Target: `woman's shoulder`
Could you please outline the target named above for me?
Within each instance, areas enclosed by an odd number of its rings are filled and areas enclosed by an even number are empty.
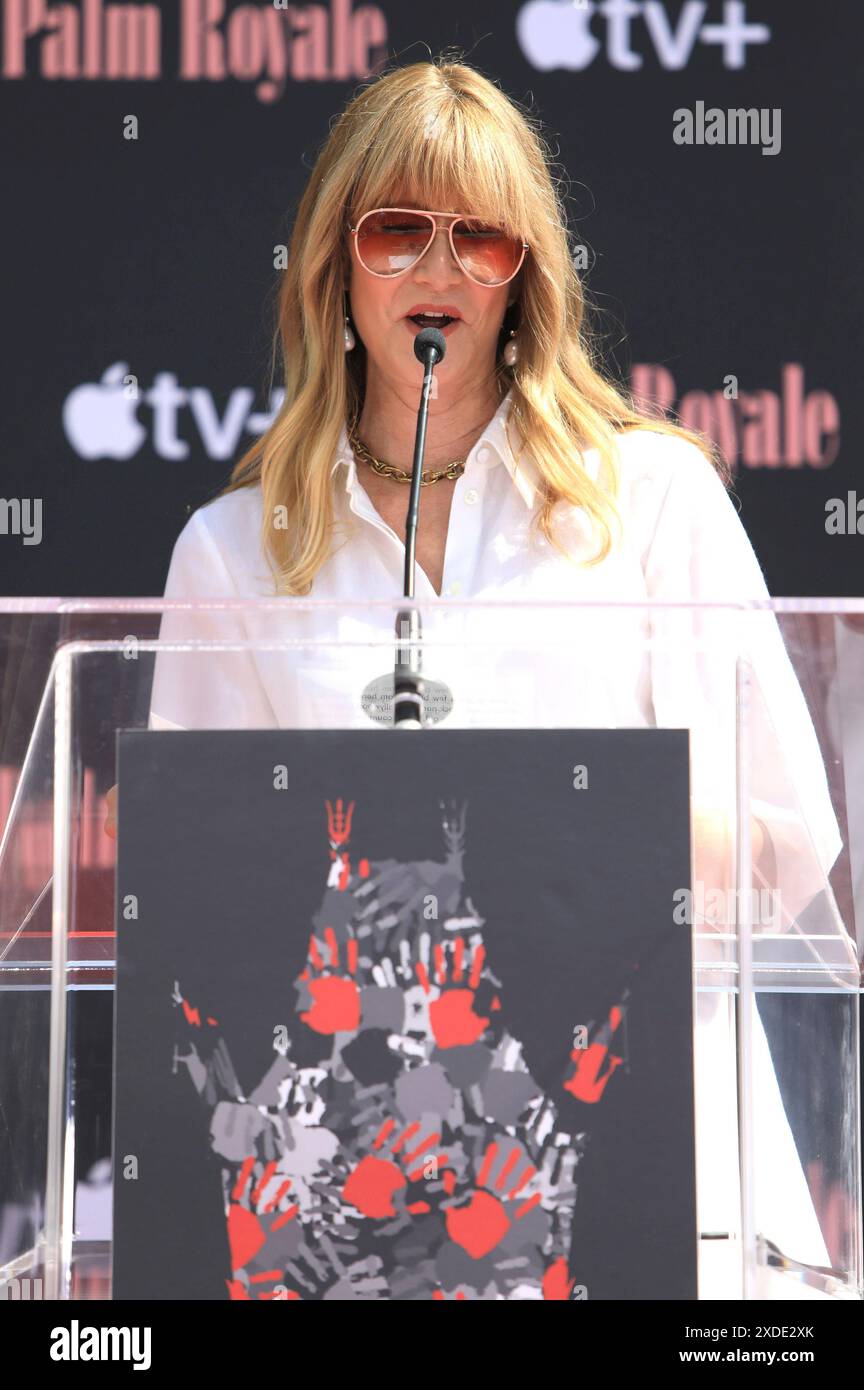
[[[648,424],[616,432],[617,489],[613,491],[609,480],[609,492],[623,526],[624,536],[647,565],[649,555],[657,546],[683,548],[698,541],[704,531],[735,540],[741,528],[737,508],[717,468],[699,446],[683,434],[655,429]]]
[[[686,436],[641,426],[619,432],[616,437],[619,484],[618,506],[623,513],[637,514],[642,524],[658,521],[661,511],[670,506],[680,513],[704,510],[726,513],[735,509],[719,470],[703,450]]]
[[[190,518],[216,538],[234,535],[236,526],[260,526],[262,513],[262,488],[257,482],[222,493],[199,507]]]
[[[701,483],[706,477],[715,479],[723,487],[719,472],[703,450],[684,435],[652,428],[649,424],[619,431],[615,436],[622,481],[647,479],[667,485],[679,475],[684,482]]]
[[[202,592],[256,593],[266,581],[265,567],[261,563],[262,494],[260,484],[255,483],[220,495],[197,508],[190,516],[176,539],[171,558],[168,587],[184,586]]]
[[[637,485],[649,483],[662,494],[676,478],[685,488],[689,485],[697,489],[707,483],[726,490],[718,470],[703,450],[685,435],[655,428],[647,424],[616,430],[614,437],[614,461],[617,465],[619,482],[623,493]],[[584,450],[581,460],[592,481],[599,481],[601,474],[601,454],[597,447]]]
[[[221,553],[239,552],[248,556],[250,539],[259,537],[262,517],[262,491],[259,483],[223,493],[198,507],[190,516],[178,538],[178,544],[185,542],[188,546],[213,544]]]

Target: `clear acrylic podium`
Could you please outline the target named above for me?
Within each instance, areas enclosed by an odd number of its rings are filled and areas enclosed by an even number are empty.
[[[858,958],[864,943],[864,601],[776,600],[744,606],[435,600],[422,603],[422,670],[437,683],[428,730],[390,728],[386,677],[392,678],[397,600],[344,604],[298,599],[180,603],[161,600],[11,600],[0,603],[0,689],[4,722],[0,768],[0,1289],[5,1297],[110,1298],[112,1037],[115,841],[105,833],[106,791],[115,784],[116,731],[131,728],[379,728],[382,736],[435,736],[436,728],[687,728],[690,732],[692,853],[691,914],[681,927],[692,932],[699,1297],[705,1299],[860,1299],[862,1295]]]

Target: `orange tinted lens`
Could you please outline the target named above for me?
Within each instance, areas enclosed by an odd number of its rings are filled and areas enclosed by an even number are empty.
[[[477,280],[486,285],[493,285],[505,282],[514,275],[519,265],[523,249],[522,242],[509,236],[501,229],[472,221],[464,220],[454,224],[453,239],[457,254],[467,272]]]
[[[360,260],[373,273],[381,275],[395,275],[413,265],[426,249],[434,232],[434,223],[428,218],[418,214],[385,211],[372,213],[362,221],[357,237],[357,249]]]

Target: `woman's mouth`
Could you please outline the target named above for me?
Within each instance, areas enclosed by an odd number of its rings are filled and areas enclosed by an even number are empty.
[[[403,320],[416,336],[425,327],[436,327],[447,336],[457,328],[462,321],[457,318],[452,318],[447,315],[433,315],[419,314]]]

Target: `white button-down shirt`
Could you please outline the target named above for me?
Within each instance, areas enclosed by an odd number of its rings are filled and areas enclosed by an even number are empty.
[[[415,593],[423,615],[424,673],[447,683],[455,703],[441,727],[677,727],[691,730],[691,784],[694,804],[735,810],[735,654],[746,650],[752,663],[750,768],[753,812],[774,825],[806,815],[816,851],[809,863],[779,854],[783,893],[796,911],[816,890],[841,847],[820,752],[803,697],[773,615],[697,606],[767,599],[761,569],[732,502],[711,465],[693,444],[643,428],[624,433],[619,440],[621,541],[600,565],[575,564],[595,548],[584,512],[558,504],[559,530],[573,561],[531,531],[538,475],[530,456],[514,453],[508,428],[509,394],[476,442],[453,489],[440,598],[418,564]],[[337,529],[332,554],[316,576],[310,600],[329,600],[334,607],[310,611],[303,600],[285,596],[269,611],[166,612],[160,633],[163,640],[258,644],[258,650],[163,652],[157,657],[150,722],[156,728],[374,728],[360,698],[366,683],[393,670],[395,608],[372,608],[369,600],[397,600],[402,591],[404,541],[374,510],[343,429],[332,468]],[[257,485],[221,497],[194,512],[175,543],[165,593],[170,600],[273,598],[272,577],[261,547],[262,493]],[[735,1108],[734,1046],[728,1034],[710,1043],[711,1030],[726,1024],[704,996],[700,1001],[700,1225],[717,1231],[734,1224]],[[761,1070],[776,1120],[769,1177],[760,1202],[776,1240],[788,1234],[799,1258],[827,1259],[757,1019],[755,1045],[764,1049]],[[592,479],[598,479],[599,457],[590,449],[581,460]]]
[[[825,870],[841,845],[819,749],[803,697],[772,614],[697,606],[768,599],[763,574],[737,512],[713,467],[691,443],[642,428],[621,434],[619,443],[621,540],[600,565],[578,565],[595,547],[582,509],[558,504],[558,528],[572,560],[531,530],[538,472],[526,450],[514,453],[509,392],[472,449],[453,489],[440,598],[418,564],[414,594],[423,615],[423,673],[447,684],[454,704],[441,727],[690,727],[693,800],[705,806],[735,806],[735,655],[744,650],[752,658],[752,786],[754,814],[775,819],[806,814]],[[161,654],[156,662],[150,724],[160,728],[374,727],[360,697],[368,682],[393,670],[395,609],[369,607],[367,600],[397,600],[403,589],[404,541],[375,511],[343,429],[332,467],[336,528],[334,546],[308,597],[334,606],[314,611],[288,595],[268,611],[168,612],[160,629],[163,640],[262,643],[260,651]],[[164,595],[172,599],[273,598],[272,576],[261,547],[262,493],[257,485],[226,494],[194,512],[175,543]],[[598,452],[588,449],[581,460],[592,480],[599,478]],[[651,602],[695,606],[651,609]]]

